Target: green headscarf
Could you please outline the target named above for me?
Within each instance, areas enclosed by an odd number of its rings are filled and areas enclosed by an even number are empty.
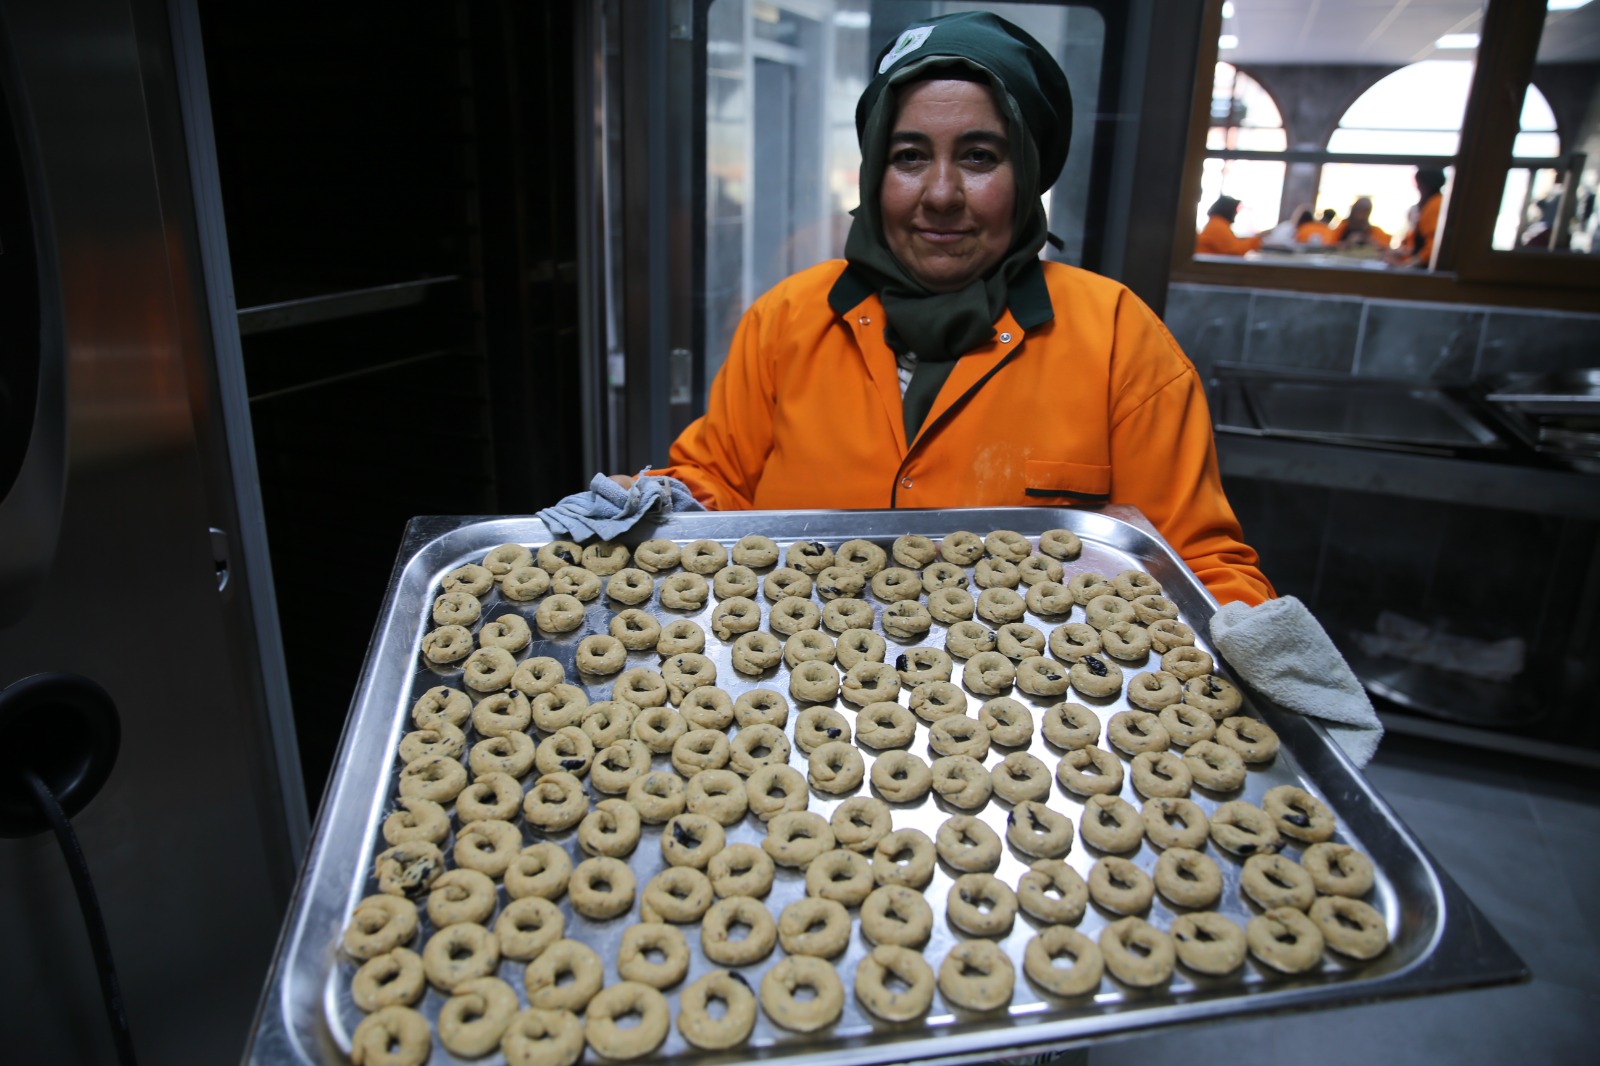
[[[1071,98],[1065,75],[1053,58],[1027,32],[987,12],[968,12],[921,21],[907,28],[878,58],[878,72],[858,102],[856,117],[862,156],[859,206],[844,248],[848,266],[829,300],[842,313],[871,291],[879,293],[887,316],[886,340],[894,351],[915,353],[918,363],[904,403],[907,439],[913,438],[955,360],[993,337],[993,323],[1009,304],[1023,328],[1032,328],[1053,317],[1037,257],[1048,236],[1041,196],[1056,180],[1064,164],[1071,131]],[[933,293],[915,279],[890,250],[884,237],[878,200],[900,87],[942,75],[987,82],[1007,121],[1017,188],[1012,243],[1000,264],[955,293]]]

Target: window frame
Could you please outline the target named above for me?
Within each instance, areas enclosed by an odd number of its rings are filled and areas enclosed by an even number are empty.
[[[1194,234],[1180,226],[1174,231],[1170,277],[1177,282],[1453,303],[1510,304],[1572,310],[1592,310],[1600,280],[1600,257],[1491,249],[1491,239],[1518,128],[1523,97],[1531,76],[1546,13],[1543,7],[1510,0],[1487,0],[1477,60],[1455,157],[1434,160],[1458,174],[1489,174],[1493,180],[1457,184],[1444,214],[1434,271],[1375,272],[1311,266],[1200,261],[1193,258]],[[1198,199],[1209,124],[1210,96],[1222,19],[1222,0],[1206,0],[1190,115],[1190,127],[1178,217],[1188,217]],[[1392,157],[1291,152],[1280,156],[1288,163],[1297,155],[1312,155],[1320,162],[1390,162]]]

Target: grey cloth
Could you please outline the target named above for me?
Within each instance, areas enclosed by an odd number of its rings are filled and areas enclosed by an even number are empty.
[[[1237,601],[1220,606],[1210,622],[1210,635],[1216,648],[1244,681],[1278,706],[1324,720],[1330,735],[1359,768],[1371,761],[1384,730],[1364,689],[1321,625],[1299,599],[1288,595],[1253,607]]]
[[[588,491],[569,495],[554,505],[537,512],[536,516],[553,532],[579,540],[595,537],[606,540],[614,539],[647,517],[658,517],[672,512],[705,510],[683,483],[674,478],[641,474],[633,487],[626,490],[603,474],[594,475]]]

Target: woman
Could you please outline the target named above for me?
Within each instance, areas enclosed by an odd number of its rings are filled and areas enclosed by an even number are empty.
[[[846,243],[846,257],[799,272],[759,298],[744,316],[712,389],[707,412],[677,438],[666,469],[710,509],[917,508],[1128,503],[1141,509],[1220,600],[1258,603],[1273,594],[1222,493],[1202,382],[1158,318],[1127,289],[1109,279],[1037,258],[1047,236],[1041,198],[1064,165],[1072,122],[1067,79],[1048,53],[1023,31],[986,12],[930,19],[907,30],[884,55],[856,110],[862,152],[861,203]]]
[[[1370,219],[1373,203],[1370,197],[1361,196],[1354,201],[1347,217],[1334,231],[1334,243],[1344,247],[1367,246],[1388,250],[1392,242],[1390,234],[1371,223]]]
[[[1394,260],[1400,265],[1430,269],[1442,205],[1442,190],[1447,180],[1443,169],[1418,167],[1414,181],[1421,197],[1414,211],[1412,226]]]
[[[1197,235],[1195,254],[1232,255],[1241,256],[1250,251],[1259,250],[1264,240],[1260,235],[1241,237],[1235,235],[1232,228],[1241,202],[1233,197],[1222,195],[1208,209],[1207,222]]]

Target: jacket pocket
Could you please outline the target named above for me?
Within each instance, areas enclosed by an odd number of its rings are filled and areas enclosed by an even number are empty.
[[[1083,464],[1028,460],[1024,465],[1025,493],[1029,498],[1106,503],[1110,498],[1111,467],[1104,465]]]

